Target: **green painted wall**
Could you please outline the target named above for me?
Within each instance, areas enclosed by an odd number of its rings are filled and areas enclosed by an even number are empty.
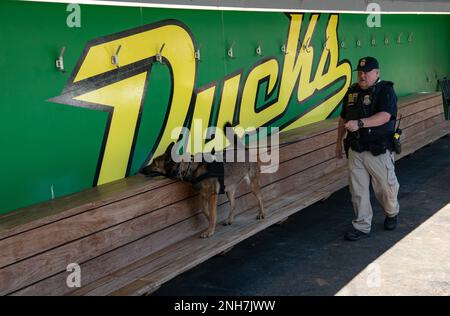
[[[260,43],[265,56],[275,57],[281,66],[284,57],[279,47],[285,42],[290,21],[284,13],[232,12],[116,7],[81,5],[81,28],[70,28],[66,26],[67,13],[65,4],[0,1],[0,89],[1,93],[0,106],[0,175],[0,214],[52,198],[52,192],[58,197],[90,188],[93,183],[108,117],[106,112],[54,103],[47,100],[60,94],[66,85],[88,41],[111,34],[168,19],[179,20],[187,26],[193,35],[196,43],[202,46],[195,87],[200,88],[216,80],[221,87],[224,77],[241,69],[244,77],[262,57],[255,54],[255,47]],[[339,51],[339,60],[348,59],[354,68],[358,58],[365,55],[373,55],[379,58],[383,78],[394,81],[399,96],[421,91],[435,91],[436,79],[450,74],[450,15],[382,15],[382,28],[367,28],[365,15],[341,14],[339,18],[339,37],[347,46]],[[170,73],[164,65],[156,64],[152,68],[147,87],[147,94],[132,159],[130,174],[136,173],[148,157],[150,148],[163,127],[163,121],[170,94]],[[293,98],[284,115],[273,122],[274,126],[282,125],[322,98],[328,91],[322,91],[300,106]],[[328,15],[319,17],[317,32],[311,43],[315,47],[322,47]],[[67,47],[65,57],[67,72],[61,73],[55,67],[55,60],[63,46]],[[226,57],[227,47],[233,42],[236,59]],[[318,49],[313,58],[316,66],[320,56]],[[363,47],[357,48],[355,42],[359,37]],[[376,40],[376,46],[371,46],[369,42],[373,36]],[[383,43],[385,35],[389,38],[390,46]],[[401,32],[401,44],[396,44],[396,38]],[[413,33],[412,42],[407,41],[409,33]],[[342,86],[343,82],[337,82],[335,86]],[[328,90],[338,89],[330,86]]]

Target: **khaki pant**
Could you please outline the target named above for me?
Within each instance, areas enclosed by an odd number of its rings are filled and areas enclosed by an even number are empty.
[[[370,199],[370,180],[377,199],[385,211],[385,215],[391,217],[396,216],[399,212],[399,204],[397,198],[399,188],[399,184],[395,174],[393,154],[388,151],[384,154],[375,156],[369,151],[365,151],[361,153],[356,152],[350,149],[348,162],[350,191],[356,218],[352,222],[354,228],[366,233],[370,232],[373,214]]]

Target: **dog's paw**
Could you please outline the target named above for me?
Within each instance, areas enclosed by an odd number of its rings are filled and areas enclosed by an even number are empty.
[[[257,219],[258,220],[264,219],[265,218],[265,214],[258,214]]]
[[[214,232],[209,232],[208,230],[204,232],[200,235],[200,238],[205,239],[203,238],[208,238],[214,234]]]

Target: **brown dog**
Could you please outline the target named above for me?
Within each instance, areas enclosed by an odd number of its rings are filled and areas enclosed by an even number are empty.
[[[207,238],[214,234],[217,218],[217,201],[219,193],[226,193],[230,203],[230,210],[228,218],[223,225],[231,225],[234,219],[235,199],[235,194],[238,187],[241,182],[245,181],[249,184],[251,191],[256,197],[259,203],[259,213],[256,219],[263,219],[265,215],[259,181],[260,179],[260,167],[259,162],[225,162],[221,163],[217,162],[210,163],[204,162],[181,162],[177,163],[173,161],[171,154],[174,143],[172,143],[166,150],[164,154],[154,159],[152,163],[143,169],[142,173],[149,175],[155,173],[189,182],[193,185],[193,187],[200,195],[202,199],[202,209],[209,220],[209,225],[207,230],[201,234],[201,238]]]

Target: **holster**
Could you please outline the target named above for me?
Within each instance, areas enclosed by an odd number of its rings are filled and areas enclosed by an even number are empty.
[[[370,144],[369,147],[369,151],[375,156],[377,156],[386,153],[386,151],[388,148],[387,144],[383,143],[378,143],[376,144]]]
[[[401,129],[397,129],[392,138],[393,151],[397,154],[401,154],[401,143],[400,136],[402,132]]]
[[[347,154],[349,154],[349,150],[350,146],[349,142],[347,138],[345,138],[343,142],[344,144],[344,148],[347,159],[348,159],[349,155]]]
[[[401,154],[401,144],[400,139],[394,139],[394,152],[397,154]]]

